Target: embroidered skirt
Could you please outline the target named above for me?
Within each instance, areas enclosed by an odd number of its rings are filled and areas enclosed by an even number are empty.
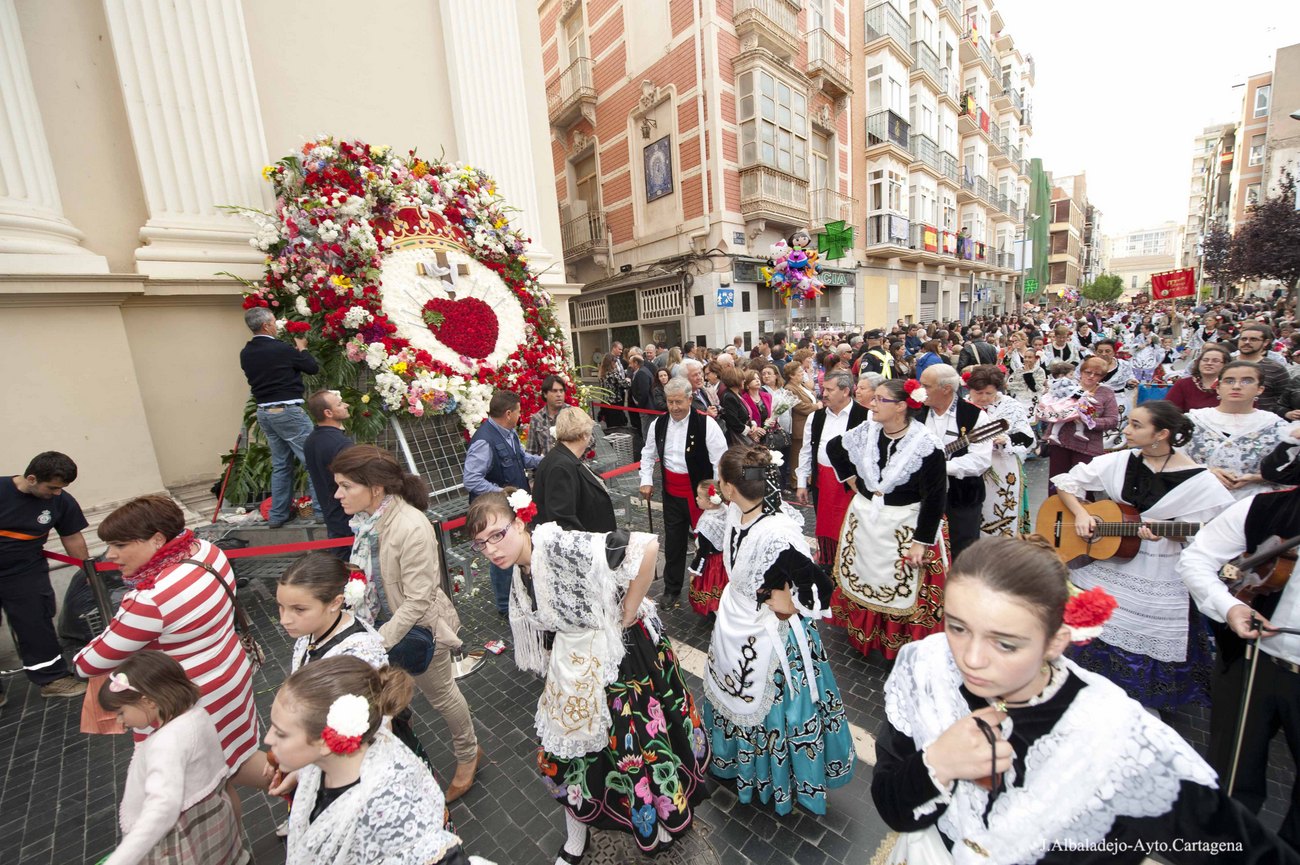
[[[176,824],[142,861],[142,865],[243,865],[251,859],[242,844],[239,822],[236,818],[232,802],[226,794],[225,784],[220,784],[217,789],[180,814]]]
[[[717,611],[722,592],[729,581],[720,552],[706,555],[701,573],[692,575],[689,593],[690,604],[697,614],[704,616]]]
[[[762,804],[774,803],[777,814],[788,815],[796,802],[814,814],[825,815],[827,790],[846,785],[853,775],[855,752],[840,693],[815,624],[806,623],[806,635],[822,701],[814,703],[793,628],[798,626],[793,618],[784,647],[793,682],[788,682],[780,665],[775,671],[776,697],[763,723],[751,726],[738,726],[714,710],[706,698],[702,707],[712,753],[711,771],[716,777],[736,781],[739,800],[748,805],[756,792]]]
[[[836,585],[831,600],[832,621],[845,628],[849,642],[865,656],[878,649],[887,659],[893,659],[902,647],[942,629],[943,595],[946,573],[943,551],[948,546],[946,523],[941,523],[941,544],[931,546],[919,571],[904,560],[912,542],[919,506],[882,506],[875,510],[864,496],[856,496],[845,519],[833,575]]]
[[[640,622],[624,631],[625,654],[620,666],[618,680],[605,689],[612,721],[608,748],[573,759],[562,759],[539,748],[538,763],[545,788],[577,819],[596,829],[629,831],[641,850],[651,853],[671,843],[671,838],[691,827],[694,807],[708,796],[704,781],[708,763],[708,744],[700,715],[685,683],[670,642],[664,636],[656,646]],[[670,840],[661,842],[658,828],[666,829]]]
[[[1098,673],[1123,688],[1131,697],[1150,709],[1165,710],[1184,705],[1209,705],[1210,676],[1214,660],[1214,652],[1209,631],[1197,612],[1192,612],[1186,661],[1161,661],[1139,653],[1124,650],[1096,638],[1085,646],[1070,646],[1068,656],[1085,669]]]

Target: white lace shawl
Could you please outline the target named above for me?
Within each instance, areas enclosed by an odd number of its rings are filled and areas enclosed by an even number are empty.
[[[1048,844],[1096,845],[1105,839],[1117,819],[1153,817],[1167,813],[1178,798],[1183,780],[1217,789],[1217,777],[1213,769],[1173,730],[1151,715],[1114,684],[1064,659],[1069,672],[1086,683],[1050,732],[1038,739],[1024,756],[1026,778],[1020,787],[1014,784],[1014,768],[1008,775],[1008,787],[993,804],[986,826],[983,817],[990,794],[973,782],[959,781],[937,826],[955,843],[951,853],[958,865],[1006,865],[1037,862]],[[961,677],[943,633],[903,646],[885,687],[886,714],[891,725],[912,739],[919,750],[927,747],[971,710],[960,692]],[[918,817],[937,809],[938,798],[916,809]],[[976,853],[964,841],[976,843],[987,855]],[[1003,735],[1010,735],[1011,718],[1003,722]]]
[[[343,655],[357,657],[376,669],[387,666],[389,662],[382,638],[372,626],[359,618],[356,619],[363,626],[364,632],[353,634],[331,647],[325,654],[325,658]],[[305,635],[296,639],[293,649],[291,661],[291,674],[299,669],[311,639],[310,635]]]
[[[743,531],[746,527],[741,525],[742,512],[734,502],[726,506],[724,531],[716,546],[722,551],[729,582],[749,600],[757,603],[757,594],[765,576],[785,549],[792,548],[811,559],[811,553],[803,534],[802,516],[784,501],[780,511],[761,518],[761,528],[750,532],[740,544],[733,560],[730,541],[733,532]]]
[[[1004,419],[1008,421],[1009,427],[1005,434],[1008,438],[1008,443],[1002,450],[1023,458],[1033,447],[1032,441],[1035,437],[1027,409],[1023,403],[1011,396],[1003,394],[998,400],[984,410],[990,421]],[[1016,444],[1010,440],[1010,436],[1017,433],[1028,436],[1031,440],[1031,444],[1027,445]]]
[[[725,530],[729,508],[724,506],[703,512],[696,524],[696,533],[706,539],[718,550],[722,549]]]
[[[1211,407],[1186,412],[1194,425],[1193,434],[1186,451],[1191,458],[1208,467],[1221,469],[1238,474],[1257,474],[1262,461],[1281,441],[1285,440],[1291,423],[1268,411],[1259,410],[1243,415],[1231,415]],[[1239,500],[1254,494],[1280,488],[1266,481],[1247,485],[1231,492]],[[1240,419],[1236,424],[1231,418]]]
[[[363,757],[359,782],[336,799],[314,822],[309,820],[323,775],[315,764],[300,769],[293,807],[290,814],[286,865],[427,865],[438,862],[461,841],[444,828],[444,795],[423,762],[383,727]]]
[[[840,439],[857,472],[857,476],[871,493],[890,494],[919,470],[923,461],[937,446],[923,424],[909,421],[908,428],[897,444],[895,451],[882,472],[877,461],[883,426],[875,421],[869,421],[844,433]],[[838,478],[845,482],[849,478]]]

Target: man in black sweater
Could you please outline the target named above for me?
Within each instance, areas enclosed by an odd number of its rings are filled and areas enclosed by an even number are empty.
[[[240,362],[257,406],[257,421],[268,442],[272,458],[270,527],[277,528],[292,519],[292,499],[294,475],[293,457],[306,465],[303,444],[312,430],[312,423],[302,408],[304,386],[300,375],[318,373],[318,362],[308,351],[305,337],[294,337],[296,349],[277,339],[278,327],[273,314],[266,307],[253,307],[245,312],[245,322],[254,335],[241,351]],[[311,489],[309,481],[309,491],[317,517],[321,516],[319,499]]]
[[[330,465],[338,454],[356,443],[344,431],[342,422],[349,417],[349,406],[336,390],[320,390],[310,396],[306,404],[308,413],[316,425],[303,444],[305,461],[313,489],[319,494],[328,536],[332,538],[352,537],[353,533],[349,524],[350,519],[334,496],[337,488]],[[346,559],[350,551],[346,546],[332,550]]]

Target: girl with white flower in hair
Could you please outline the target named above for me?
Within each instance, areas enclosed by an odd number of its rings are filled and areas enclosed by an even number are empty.
[[[279,690],[271,709],[272,723],[265,740],[282,768],[299,774],[289,824],[286,865],[469,865],[483,860],[465,855],[458,837],[443,828],[444,798],[427,767],[384,727],[382,718],[402,712],[413,695],[413,681],[407,672],[391,665],[377,670],[358,657],[336,656],[308,664],[290,677]]]
[[[716,522],[719,530],[725,519],[724,501],[718,489],[718,482],[711,477],[700,481],[696,487],[696,502],[701,512],[695,531],[696,555],[688,569],[691,576],[689,592],[690,604],[697,614],[712,618],[716,612],[721,595],[727,583],[727,577],[720,550],[709,541],[710,531],[700,532],[699,523],[705,521]]]
[[[658,542],[654,535],[621,531],[599,534],[563,530],[554,522],[529,530],[537,509],[527,492],[509,489],[477,496],[468,511],[466,528],[476,549],[511,574],[509,613],[517,666],[546,678],[534,720],[540,741],[537,760],[544,785],[565,809],[566,837],[556,862],[579,863],[586,851],[589,827],[628,832],[642,852],[662,851],[692,825],[694,808],[707,794],[705,784],[708,750],[700,718],[653,604],[644,597],[655,575]]]

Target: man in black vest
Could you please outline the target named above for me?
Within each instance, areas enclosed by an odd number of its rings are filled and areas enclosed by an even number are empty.
[[[833,372],[823,380],[823,408],[814,411],[806,419],[796,473],[796,498],[799,503],[808,504],[810,490],[816,511],[815,535],[818,542],[818,557],[821,564],[828,565],[834,561],[841,525],[853,494],[836,476],[826,453],[826,443],[869,419],[869,411],[853,399],[855,387],[852,377],[846,372]]]
[[[535,468],[542,460],[542,455],[525,453],[516,430],[521,415],[520,400],[517,394],[509,391],[497,391],[489,403],[489,416],[480,426],[471,439],[465,462],[464,481],[471,503],[476,496],[489,492],[499,491],[508,486],[531,491],[525,469]],[[511,571],[489,564],[491,582],[498,611],[503,616],[508,615]]]
[[[696,487],[702,481],[718,477],[717,466],[728,447],[722,429],[716,420],[692,410],[692,388],[685,378],[677,376],[665,386],[668,414],[657,417],[642,451],[640,471],[640,494],[649,502],[653,492],[653,475],[656,458],[660,459],[665,537],[664,590],[660,605],[666,608],[678,608],[685,577],[688,535],[700,516],[695,494]]]
[[[252,307],[245,312],[244,319],[253,336],[240,352],[240,361],[257,407],[257,422],[266,438],[272,459],[270,526],[275,529],[292,519],[294,457],[306,466],[303,444],[314,428],[302,406],[304,390],[301,374],[316,374],[319,369],[317,361],[307,350],[307,340],[300,336],[294,336],[295,348],[278,339],[278,327],[274,315],[266,307]],[[308,492],[318,519],[322,515],[319,498],[309,484]]]
[[[997,351],[995,347],[984,339],[982,330],[978,328],[971,328],[968,332],[968,340],[961,350],[957,368],[959,372],[970,366],[979,365],[991,365],[997,363]]]
[[[985,486],[983,475],[991,466],[992,444],[991,440],[957,449],[947,461],[948,487],[946,512],[952,561],[968,546],[980,537]],[[921,384],[926,389],[924,404],[916,418],[924,424],[940,447],[946,446],[962,435],[989,422],[984,412],[972,403],[958,397],[962,378],[949,364],[935,364],[926,368],[921,377]]]
[[[1236,503],[1202,528],[1180,558],[1179,569],[1199,610],[1214,621],[1218,657],[1212,674],[1209,759],[1226,791],[1232,773],[1245,681],[1253,664],[1254,673],[1232,796],[1257,814],[1267,796],[1267,771],[1270,760],[1270,744],[1280,726],[1290,747],[1293,766],[1300,753],[1300,635],[1275,630],[1300,628],[1300,586],[1293,578],[1277,593],[1258,596],[1249,604],[1234,597],[1218,575],[1221,566],[1240,555],[1253,555],[1270,537],[1292,538],[1300,533],[1300,491],[1296,490],[1259,494]],[[1269,482],[1300,486],[1300,444],[1288,438],[1261,462],[1260,474]],[[1300,849],[1300,786],[1292,769],[1291,804],[1278,833],[1283,840]],[[1261,637],[1258,664],[1254,663],[1253,648],[1242,641]]]

